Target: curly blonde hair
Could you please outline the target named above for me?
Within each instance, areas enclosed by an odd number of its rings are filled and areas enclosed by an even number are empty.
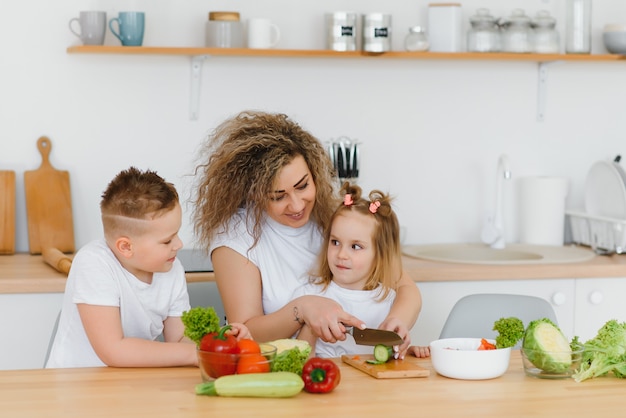
[[[378,190],[372,190],[369,194],[369,200],[361,197],[362,189],[358,186],[345,181],[340,190],[340,196],[350,195],[349,203],[344,202],[339,204],[331,217],[331,221],[324,230],[324,241],[319,257],[317,271],[313,273],[313,283],[323,285],[325,289],[330,284],[333,276],[328,261],[327,255],[332,227],[332,223],[338,216],[356,212],[368,216],[372,216],[376,223],[372,238],[375,256],[372,268],[363,290],[374,290],[379,284],[383,287],[379,299],[382,300],[387,297],[390,289],[396,289],[401,276],[402,269],[400,235],[399,223],[396,215],[391,206],[392,197]]]
[[[244,111],[220,124],[205,141],[200,155],[204,162],[199,164],[195,170],[197,180],[196,195],[191,199],[195,207],[193,215],[194,231],[200,244],[208,249],[216,234],[226,230],[229,221],[239,208],[247,209],[255,222],[250,232],[254,239],[253,246],[257,244],[261,234],[261,226],[275,180],[281,169],[290,163],[297,156],[302,156],[307,164],[316,187],[316,197],[312,217],[322,231],[329,223],[335,202],[333,181],[334,169],[326,150],[319,140],[283,114],[274,114],[257,111]]]

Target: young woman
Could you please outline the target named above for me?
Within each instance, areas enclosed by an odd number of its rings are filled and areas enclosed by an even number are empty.
[[[203,149],[204,162],[197,167],[198,189],[195,198],[194,227],[200,242],[210,253],[217,283],[229,321],[245,323],[257,340],[266,341],[293,336],[305,323],[323,342],[345,341],[346,326],[364,327],[363,321],[342,309],[338,303],[328,298],[310,295],[292,299],[293,290],[308,281],[308,275],[320,252],[323,240],[322,232],[329,223],[336,204],[332,164],[321,142],[285,115],[259,112],[244,112],[220,124],[208,139]],[[378,327],[398,332],[405,340],[399,349],[402,356],[410,344],[409,330],[416,320],[421,308],[421,297],[417,286],[406,274],[402,274],[397,285],[397,295],[388,315]]]

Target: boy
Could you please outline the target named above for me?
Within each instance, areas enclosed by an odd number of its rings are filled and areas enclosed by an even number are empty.
[[[197,365],[196,346],[183,335],[184,327],[181,318],[183,312],[190,309],[184,270],[175,255],[183,244],[178,236],[182,215],[178,194],[173,185],[151,171],[142,172],[133,167],[119,173],[109,184],[100,202],[104,239],[90,242],[76,254],[68,277],[58,329],[46,368],[110,366],[121,367],[160,367]],[[235,336],[239,338],[250,338],[247,327],[232,323]],[[162,334],[164,342],[155,340]]]

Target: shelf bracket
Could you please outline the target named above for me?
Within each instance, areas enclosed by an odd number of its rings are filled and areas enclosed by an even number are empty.
[[[191,57],[191,69],[190,102],[190,120],[197,120],[199,116],[199,111],[201,87],[202,70],[203,64],[208,55],[197,55]]]
[[[537,121],[542,122],[545,120],[546,93],[547,83],[547,77],[548,73],[547,68],[549,65],[561,62],[562,61],[551,61],[547,62],[538,62],[538,79],[537,102]]]

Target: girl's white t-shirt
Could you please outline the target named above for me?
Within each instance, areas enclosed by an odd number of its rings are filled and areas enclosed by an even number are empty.
[[[293,298],[305,295],[315,295],[327,297],[339,303],[345,311],[364,321],[365,325],[370,328],[377,328],[388,315],[397,293],[392,289],[384,300],[378,301],[382,290],[380,286],[373,290],[353,290],[340,287],[332,281],[324,291],[322,285],[308,283],[298,288],[293,294]],[[347,335],[346,340],[333,343],[324,342],[320,339],[316,340],[315,355],[319,357],[338,357],[342,355],[361,354],[373,354],[373,346],[357,345],[351,335]]]

